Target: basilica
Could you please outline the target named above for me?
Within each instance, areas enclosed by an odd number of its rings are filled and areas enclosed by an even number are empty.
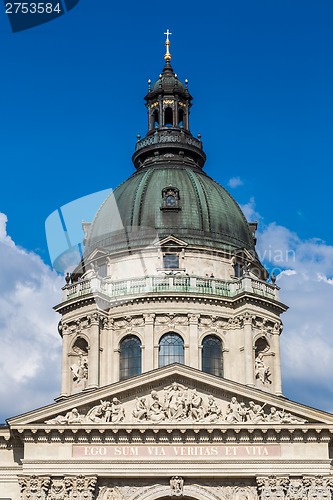
[[[9,419],[0,429],[0,500],[165,500],[178,497],[188,500],[327,500],[332,499],[333,483],[332,458],[333,415],[289,400],[284,396],[281,381],[280,352],[281,316],[288,307],[281,302],[274,276],[269,277],[256,252],[256,222],[248,222],[239,206],[227,191],[204,171],[206,157],[200,135],[193,137],[190,127],[191,96],[187,80],[181,83],[171,65],[170,34],[167,30],[163,70],[155,82],[149,81],[145,98],[148,120],[146,137],[138,136],[132,160],[136,171],[108,196],[97,212],[93,221],[83,223],[85,254],[72,273],[67,275],[61,302],[54,307],[59,315],[59,340],[62,344],[62,381],[59,397],[49,405]]]

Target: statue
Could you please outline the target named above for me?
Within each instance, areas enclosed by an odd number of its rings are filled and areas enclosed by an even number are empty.
[[[259,380],[264,384],[268,383],[271,384],[272,382],[269,377],[271,376],[271,372],[269,367],[264,364],[263,359],[263,354],[259,353],[255,360],[255,378]]]
[[[87,380],[88,378],[88,359],[87,355],[81,354],[80,353],[79,364],[74,363],[74,364],[69,367],[71,368],[73,375],[73,381],[78,383],[82,380]]]

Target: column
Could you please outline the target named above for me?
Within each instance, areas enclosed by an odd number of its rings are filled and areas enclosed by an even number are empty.
[[[282,395],[281,367],[280,352],[280,335],[282,331],[282,325],[278,323],[274,327],[273,334],[271,338],[271,348],[274,353],[273,364],[274,362],[274,378],[273,382],[274,386],[274,391],[276,395]]]
[[[254,386],[254,359],[252,325],[252,316],[248,313],[246,313],[243,318],[244,343],[244,353],[245,371],[244,369],[245,377],[245,384],[249,386]]]
[[[189,344],[188,359],[185,359],[185,363],[191,367],[199,369],[199,356],[198,333],[198,324],[200,316],[199,314],[188,314],[189,322]]]
[[[70,378],[69,358],[68,353],[69,355],[70,341],[70,332],[66,323],[62,323],[62,363],[61,386],[61,392],[60,397],[67,397],[70,393]]]
[[[95,388],[99,387],[99,352],[100,348],[99,329],[99,316],[96,312],[90,316],[89,341],[90,341],[88,357],[88,388]]]
[[[144,336],[144,345],[142,351],[142,372],[146,372],[154,369],[154,326],[155,314],[144,314],[143,316],[145,321]]]

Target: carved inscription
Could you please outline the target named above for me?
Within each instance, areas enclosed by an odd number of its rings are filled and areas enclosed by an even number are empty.
[[[162,446],[158,445],[154,446],[142,445],[135,446],[131,445],[119,446],[115,445],[95,446],[73,445],[72,452],[73,457],[82,457],[99,459],[122,458],[128,459],[143,458],[150,458],[155,461],[156,457],[162,458],[165,457],[171,458],[200,457],[223,458],[229,459],[242,457],[243,458],[260,458],[262,459],[281,455],[281,450],[280,445],[233,445],[227,446],[219,445],[215,446],[185,445]]]

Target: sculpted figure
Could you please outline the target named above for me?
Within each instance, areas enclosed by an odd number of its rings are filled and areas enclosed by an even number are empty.
[[[186,403],[187,409],[187,416],[194,420],[199,420],[204,416],[203,400],[201,396],[197,393],[196,389],[193,389],[193,390],[189,392],[187,399],[187,405]]]
[[[140,398],[136,398],[136,402],[135,407],[132,413],[133,417],[140,420],[146,420],[147,418],[147,413],[146,400],[145,396]]]
[[[171,420],[175,420],[180,419],[186,417],[185,407],[185,403],[183,391],[179,385],[175,381],[167,391],[165,395],[165,406],[168,418]]]
[[[281,412],[281,417],[282,423],[299,424],[304,423],[307,421],[304,419],[302,419],[293,415],[292,414],[283,412],[282,414]]]
[[[209,422],[213,422],[217,421],[220,416],[222,416],[222,412],[218,406],[217,405],[215,399],[212,395],[208,395],[208,404],[205,413],[205,419]]]
[[[242,421],[242,418],[240,413],[241,407],[239,403],[238,402],[236,397],[232,397],[231,401],[228,405],[226,411],[226,421],[230,423],[237,423]]]
[[[266,417],[266,421],[268,422],[275,423],[282,423],[283,413],[283,412],[278,411],[275,407],[271,407],[270,412]]]
[[[78,383],[83,380],[87,380],[88,378],[88,356],[85,354],[81,352],[79,359],[79,364],[75,363],[69,367],[72,371],[73,375],[73,381]]]
[[[269,377],[271,376],[271,372],[269,367],[264,364],[263,358],[263,354],[259,353],[255,360],[255,375],[256,379],[258,379],[264,384],[268,383],[271,384],[272,382]]]
[[[247,414],[247,421],[253,423],[257,423],[264,422],[265,420],[265,416],[263,410],[265,404],[261,407],[260,405],[256,405],[253,401],[249,401],[249,408]]]
[[[110,419],[109,415],[110,409],[110,402],[101,400],[101,404],[95,406],[89,410],[86,416],[86,419],[89,423],[89,421],[94,422],[105,422],[107,417],[106,418],[106,414]]]
[[[53,419],[48,420],[44,423],[51,424],[61,425],[68,424],[75,424],[80,423],[84,420],[84,416],[79,414],[77,408],[73,408],[73,409],[66,413],[66,415],[59,415]]]
[[[165,412],[163,407],[159,400],[159,399],[158,395],[156,391],[152,390],[151,393],[151,401],[147,415],[149,420],[153,422],[159,422],[165,419]]]
[[[112,400],[112,404],[110,410],[110,414],[111,420],[113,423],[117,423],[122,421],[123,420],[125,416],[125,412],[123,406],[119,400],[115,396]]]

